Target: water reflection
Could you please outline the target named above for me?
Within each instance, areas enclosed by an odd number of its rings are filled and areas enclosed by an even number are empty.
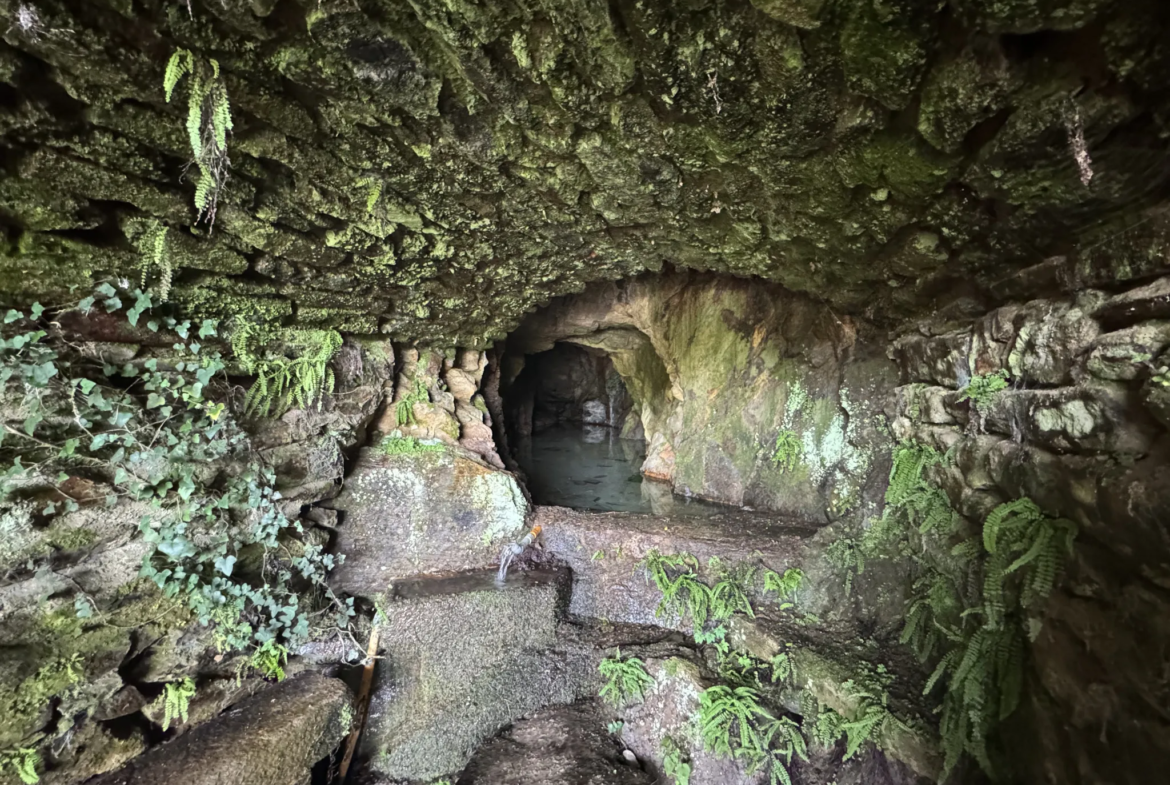
[[[517,444],[517,459],[528,478],[528,486],[535,503],[596,511],[615,511],[675,515],[705,516],[727,511],[726,507],[674,495],[668,484],[644,479],[639,472],[645,457],[645,443],[640,440],[620,439],[613,428],[597,426],[572,427],[559,426],[538,432]]]

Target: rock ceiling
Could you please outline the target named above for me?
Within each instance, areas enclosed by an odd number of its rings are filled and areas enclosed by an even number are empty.
[[[389,334],[397,338],[474,345],[502,336],[531,308],[594,282],[673,265],[766,277],[848,311],[878,316],[908,314],[935,304],[941,293],[994,296],[996,283],[1062,254],[1060,273],[1096,286],[1161,270],[1170,224],[1159,205],[1170,179],[1170,6],[1158,0],[575,0],[197,0],[0,0],[0,229],[0,298],[58,297],[100,275],[146,276],[191,312]],[[197,217],[186,112],[190,76],[168,105],[162,84],[169,57],[180,47],[220,75],[234,127],[226,142],[231,165],[211,232]]]

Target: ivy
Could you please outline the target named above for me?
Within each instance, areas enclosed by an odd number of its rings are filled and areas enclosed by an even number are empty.
[[[95,502],[71,497],[64,481],[81,476],[107,489],[99,503],[111,509],[128,500],[144,503],[149,511],[138,522],[138,534],[152,546],[139,574],[153,581],[165,596],[183,602],[203,625],[213,625],[220,649],[237,649],[279,638],[291,645],[310,637],[310,609],[301,604],[307,588],[337,610],[337,624],[344,627],[353,608],[336,600],[323,581],[335,560],[317,544],[288,549],[283,544],[303,533],[302,525],[282,514],[273,470],[261,461],[229,409],[208,393],[224,379],[225,358],[200,342],[216,338],[217,325],[211,321],[195,325],[168,317],[151,318],[152,329],[169,331],[176,338],[165,361],[152,356],[118,365],[77,356],[45,329],[62,310],[35,306],[28,312],[8,312],[0,336],[0,387],[22,419],[0,423],[0,503],[22,485],[47,485],[57,496],[41,512],[47,519]],[[142,316],[152,309],[151,296],[139,290],[126,292],[104,284],[74,307],[86,313],[100,302],[107,311],[127,310],[126,318]],[[76,604],[79,615],[92,615],[95,606],[81,596]],[[239,569],[246,551],[258,555],[249,571]]]

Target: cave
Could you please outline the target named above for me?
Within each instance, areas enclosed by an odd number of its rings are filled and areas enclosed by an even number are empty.
[[[183,779],[194,785],[575,785],[834,785],[1117,785],[1158,780],[1170,756],[1170,5],[1162,0],[564,0],[458,3],[444,0],[0,0],[0,785],[126,785]]]

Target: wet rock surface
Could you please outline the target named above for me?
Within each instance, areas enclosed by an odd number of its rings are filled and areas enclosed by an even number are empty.
[[[547,555],[571,568],[573,580],[569,612],[579,616],[617,622],[685,628],[686,620],[656,613],[661,595],[639,564],[654,549],[665,555],[687,553],[697,558],[701,574],[710,575],[709,560],[714,556],[729,565],[748,561],[763,564],[779,572],[802,565],[805,542],[815,531],[800,521],[782,522],[768,515],[734,512],[699,519],[622,513],[584,513],[557,507],[536,507],[533,521],[542,526],[542,544]]]
[[[623,756],[621,747],[606,731],[603,716],[593,701],[546,710],[514,724],[505,732],[478,751],[457,781],[461,785],[651,785],[657,778]]]
[[[385,605],[387,619],[381,631],[382,657],[377,673],[367,729],[363,737],[363,751],[374,770],[392,780],[432,780],[462,769],[476,748],[507,724],[545,706],[569,703],[597,692],[597,661],[602,657],[587,644],[562,641],[558,631],[568,575],[554,572],[516,573],[502,586],[496,585],[494,573],[479,573],[448,579],[408,582],[397,587],[398,597]]]

